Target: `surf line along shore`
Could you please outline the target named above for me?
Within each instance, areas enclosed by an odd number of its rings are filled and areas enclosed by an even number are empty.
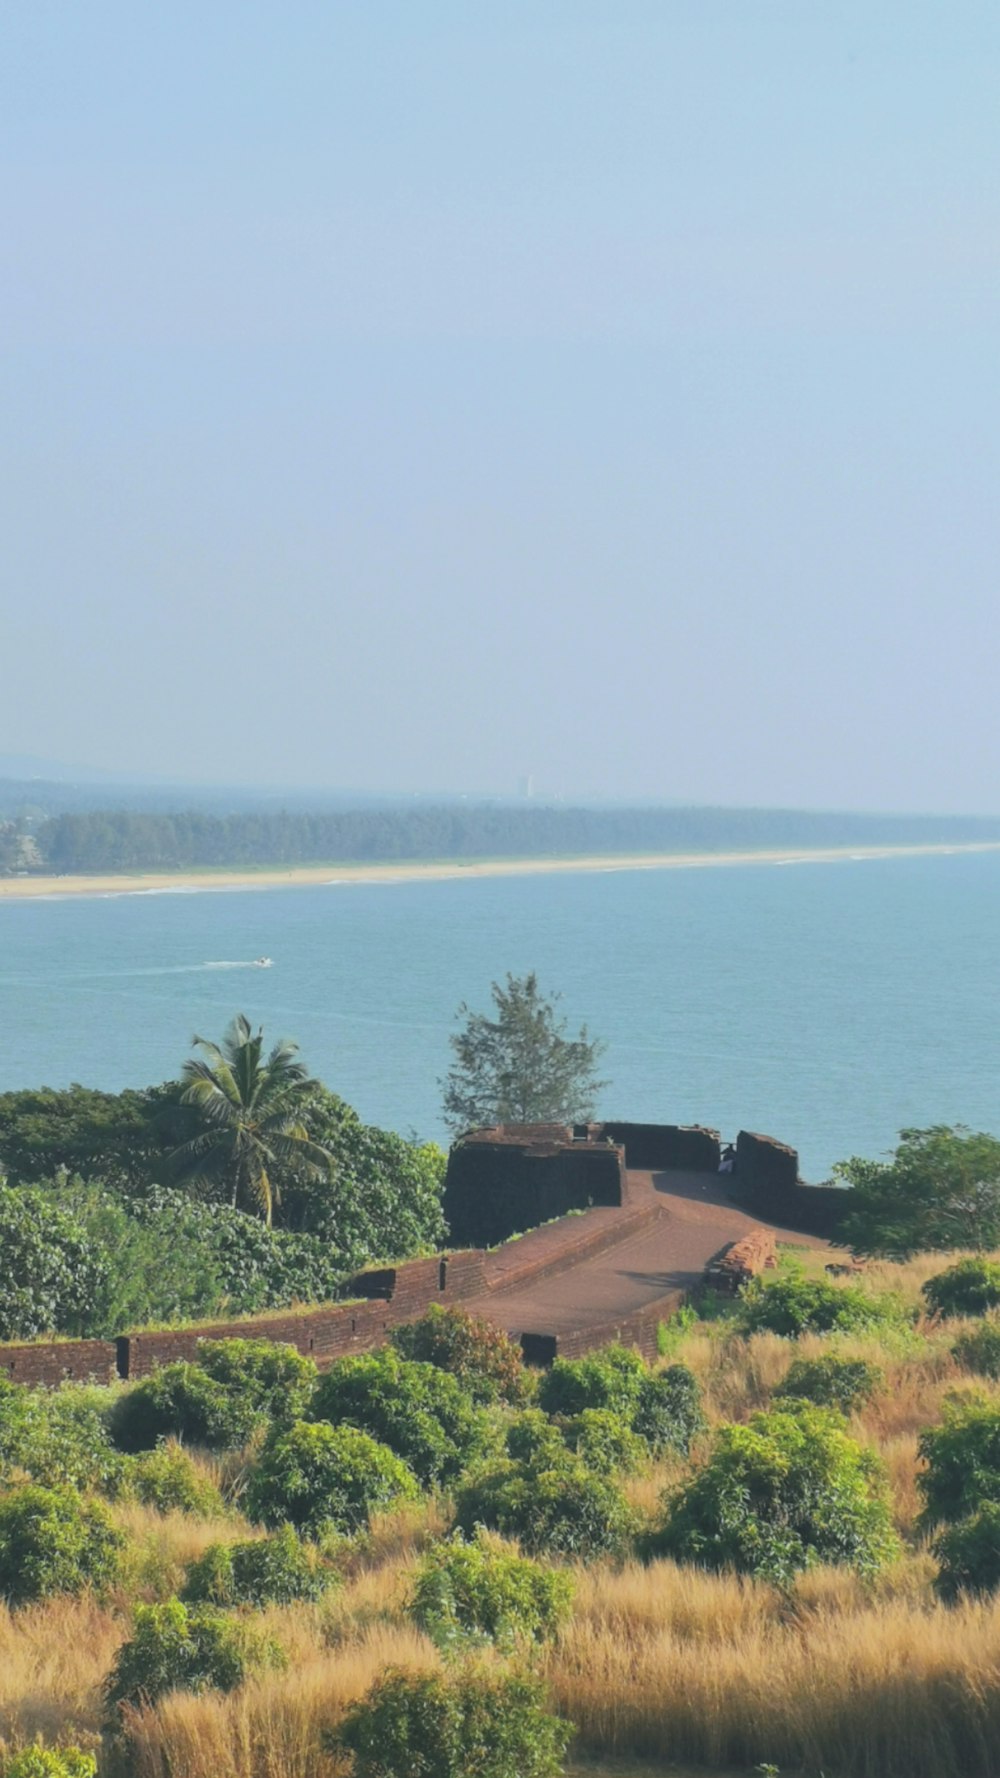
[[[81,875],[43,875],[0,878],[0,900],[93,896],[384,884],[561,873],[687,869],[850,862],[1000,851],[1000,841],[972,842],[655,854],[606,854],[577,857],[418,862],[391,864],[310,865],[281,869],[193,871]]]

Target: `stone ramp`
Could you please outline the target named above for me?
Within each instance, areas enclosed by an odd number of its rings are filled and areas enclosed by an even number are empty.
[[[721,1250],[763,1223],[728,1200],[725,1182],[714,1175],[674,1172],[657,1174],[629,1170],[629,1202],[626,1210],[587,1212],[581,1223],[599,1214],[608,1239],[598,1249],[566,1254],[567,1264],[529,1276],[498,1265],[489,1277],[488,1292],[463,1304],[469,1312],[500,1325],[513,1335],[554,1339],[560,1350],[582,1349],[616,1335],[629,1338],[629,1321],[646,1330],[679,1306],[702,1278],[706,1266]],[[778,1229],[778,1237],[803,1245],[828,1245],[797,1233]],[[507,1253],[549,1233],[542,1229],[507,1248]]]

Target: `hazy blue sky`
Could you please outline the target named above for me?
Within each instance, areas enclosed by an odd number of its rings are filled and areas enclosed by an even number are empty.
[[[7,0],[0,26],[0,521],[3,543],[0,750],[200,779],[508,791],[529,771],[542,791],[700,800],[1000,811],[997,495],[1000,484],[1000,10],[979,0],[383,0]]]

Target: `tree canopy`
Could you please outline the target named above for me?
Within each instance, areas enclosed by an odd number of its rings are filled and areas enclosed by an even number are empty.
[[[945,1251],[963,1248],[987,1250],[1000,1246],[1000,1138],[970,1131],[963,1126],[937,1126],[925,1129],[904,1129],[891,1162],[852,1158],[834,1167],[835,1176],[853,1191],[850,1210],[843,1224],[842,1238],[859,1252],[904,1260],[919,1251]]]
[[[491,991],[495,1016],[474,1012],[463,1002],[455,1015],[465,1023],[450,1039],[455,1060],[442,1082],[445,1120],[454,1133],[496,1123],[583,1122],[592,1116],[598,1094],[608,1082],[598,1078],[597,1067],[606,1045],[590,1038],[585,1024],[575,1037],[567,1035],[566,1021],[557,1015],[558,994],[543,995],[534,971],[520,978],[508,973],[505,984],[493,982]]]

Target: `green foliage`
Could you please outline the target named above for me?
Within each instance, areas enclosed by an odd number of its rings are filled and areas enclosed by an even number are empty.
[[[516,1462],[530,1464],[540,1469],[565,1461],[567,1450],[566,1440],[559,1426],[538,1408],[530,1408],[511,1416],[506,1426],[505,1445],[507,1455]]]
[[[668,1499],[666,1522],[649,1546],[653,1552],[714,1569],[730,1568],[786,1584],[796,1572],[820,1562],[848,1565],[871,1575],[897,1552],[878,1459],[846,1434],[841,1416],[833,1411],[801,1402],[789,1402],[782,1410],[754,1414],[747,1425],[724,1425],[715,1432],[711,1453],[705,1465]]]
[[[107,1388],[64,1384],[55,1390],[31,1389],[0,1380],[0,1478],[9,1479],[14,1472],[22,1472],[45,1487],[69,1485],[115,1497],[125,1484],[127,1462],[111,1443],[107,1423],[109,1404]]]
[[[100,1590],[111,1584],[116,1575],[123,1538],[114,1526],[103,1503],[85,1499],[72,1487],[44,1488],[33,1483],[16,1486],[0,1494],[0,1593],[11,1605],[21,1605],[58,1594],[76,1594],[90,1588]]]
[[[243,1402],[249,1413],[272,1420],[291,1421],[302,1417],[313,1391],[318,1373],[315,1362],[288,1344],[258,1339],[235,1338],[222,1340],[206,1340],[199,1343],[197,1363],[211,1377],[226,1388],[231,1398]]]
[[[607,1409],[592,1408],[584,1410],[565,1424],[563,1430],[566,1444],[587,1468],[597,1474],[610,1477],[617,1473],[631,1474],[639,1469],[649,1455],[647,1445],[632,1429],[623,1417]]]
[[[298,1601],[316,1601],[338,1581],[334,1569],[321,1557],[315,1546],[301,1541],[291,1524],[285,1524],[270,1536],[252,1541],[213,1544],[189,1566],[183,1596],[186,1601],[208,1603],[224,1607],[282,1605]]]
[[[968,1247],[984,1250],[1000,1246],[1000,1140],[987,1134],[970,1132],[964,1127],[935,1126],[926,1130],[903,1129],[893,1160],[888,1163],[853,1158],[835,1167],[835,1175],[854,1192],[841,1236],[858,1251],[903,1260],[917,1252]]]
[[[837,1408],[847,1415],[868,1400],[875,1391],[884,1386],[884,1375],[878,1366],[862,1360],[851,1360],[832,1354],[825,1354],[815,1359],[795,1359],[774,1394],[778,1399],[794,1397],[808,1400],[818,1405]]]
[[[970,1516],[945,1530],[935,1541],[934,1552],[940,1565],[935,1584],[940,1596],[951,1604],[963,1594],[993,1595],[1000,1587],[1000,1502],[990,1501]]]
[[[544,996],[533,971],[521,978],[508,973],[505,986],[495,981],[490,987],[496,1017],[473,1012],[462,1002],[456,1016],[465,1021],[463,1028],[449,1038],[455,1060],[442,1084],[445,1122],[454,1133],[497,1123],[584,1122],[592,1117],[597,1095],[607,1083],[597,1078],[597,1066],[606,1045],[589,1039],[585,1025],[574,1039],[566,1036],[566,1021],[557,1015],[558,995]]]
[[[12,1189],[0,1182],[0,1340],[19,1340],[52,1333],[81,1334],[88,1328],[88,1302],[100,1290],[109,1262],[105,1253],[91,1251],[85,1230],[76,1219],[35,1189]]]
[[[325,1087],[316,1086],[308,1101],[307,1120],[315,1141],[333,1156],[333,1172],[321,1177],[293,1166],[282,1171],[279,1216],[282,1226],[318,1237],[345,1270],[355,1269],[388,1253],[400,1258],[442,1248],[446,1234],[441,1204],[447,1156],[435,1144],[407,1141],[394,1133],[364,1125],[354,1111]]]
[[[500,1460],[470,1477],[456,1494],[456,1525],[469,1537],[481,1526],[520,1542],[529,1553],[559,1555],[584,1560],[623,1553],[635,1529],[633,1514],[619,1488],[611,1480],[591,1472],[564,1447],[558,1456],[543,1452],[533,1461]]]
[[[13,1185],[33,1184],[54,1179],[58,1175],[81,1175],[85,1180],[100,1179],[108,1186],[131,1189],[154,1175],[163,1152],[159,1124],[172,1090],[164,1087],[110,1094],[74,1085],[67,1089],[24,1090],[0,1095],[0,1174],[5,1174]]]
[[[218,1488],[207,1475],[200,1471],[188,1453],[179,1444],[169,1441],[133,1459],[129,1472],[129,1478],[132,1489],[139,1500],[163,1513],[174,1511],[208,1517],[222,1516],[226,1509]]]
[[[390,1337],[392,1344],[404,1359],[428,1363],[453,1375],[473,1401],[484,1405],[500,1401],[516,1404],[523,1400],[526,1392],[525,1371],[520,1347],[505,1331],[486,1321],[476,1319],[460,1308],[433,1305],[421,1319],[396,1329]]]
[[[1000,1317],[989,1317],[963,1334],[952,1347],[953,1354],[960,1365],[967,1370],[994,1379],[1000,1378]]]
[[[538,1402],[547,1413],[571,1420],[592,1409],[610,1413],[634,1432],[655,1452],[674,1450],[686,1455],[692,1439],[704,1424],[697,1381],[688,1367],[676,1364],[656,1376],[650,1372],[637,1351],[613,1345],[577,1360],[556,1360],[539,1385]]]
[[[647,1374],[643,1377],[638,1404],[633,1420],[633,1429],[655,1453],[675,1451],[682,1455],[688,1454],[692,1440],[705,1426],[698,1383],[692,1371],[684,1364],[673,1364],[659,1374]]]
[[[588,1409],[605,1409],[624,1418],[631,1425],[638,1408],[647,1371],[641,1356],[633,1350],[613,1344],[579,1359],[556,1359],[539,1384],[538,1404],[547,1414],[572,1417]]]
[[[252,1404],[233,1393],[198,1364],[180,1360],[159,1369],[117,1397],[109,1421],[112,1439],[119,1449],[129,1452],[149,1451],[162,1439],[172,1437],[211,1449],[238,1448],[246,1443],[261,1418]]]
[[[501,1549],[492,1548],[478,1535],[468,1542],[458,1536],[431,1549],[423,1559],[416,1575],[411,1608],[416,1623],[440,1645],[446,1649],[463,1640],[482,1636],[507,1649],[524,1640],[540,1641],[553,1636],[569,1613],[573,1591],[571,1576]]]
[[[419,1491],[413,1472],[391,1449],[353,1426],[297,1422],[289,1428],[276,1428],[268,1439],[246,1489],[246,1507],[251,1519],[273,1528],[287,1522],[306,1535],[318,1537],[328,1532],[352,1533],[365,1526],[371,1514],[401,1499],[416,1498]]]
[[[310,1414],[315,1419],[354,1426],[370,1434],[398,1454],[426,1486],[453,1481],[482,1446],[486,1431],[485,1414],[475,1408],[456,1378],[431,1364],[405,1360],[391,1346],[376,1352],[336,1361],[320,1380],[314,1393]]]
[[[541,1683],[525,1676],[500,1672],[461,1672],[452,1676],[388,1671],[377,1680],[363,1699],[349,1709],[332,1744],[353,1754],[353,1778],[559,1778],[572,1727],[547,1711]]]
[[[856,1331],[874,1325],[898,1321],[901,1313],[899,1303],[885,1295],[874,1297],[856,1285],[836,1285],[824,1279],[793,1275],[778,1278],[768,1284],[755,1279],[744,1290],[739,1320],[745,1332],[767,1331],[794,1338],[806,1332]]]
[[[3,1763],[0,1778],[96,1778],[97,1765],[95,1756],[73,1747],[50,1749],[34,1746],[22,1750]]]
[[[917,1476],[917,1484],[924,1497],[924,1524],[957,1523],[987,1504],[1000,1504],[1000,1407],[984,1396],[974,1394],[950,1397],[945,1404],[942,1423],[922,1433],[918,1447],[927,1467]]]
[[[1000,1304],[1000,1263],[982,1258],[965,1258],[927,1281],[921,1290],[930,1312],[944,1316],[980,1315]]]
[[[189,1606],[175,1599],[162,1604],[137,1606],[132,1639],[120,1647],[104,1691],[110,1721],[115,1722],[122,1705],[150,1704],[171,1690],[199,1692],[209,1689],[232,1691],[258,1670],[280,1668],[287,1663],[279,1644],[245,1619],[237,1619],[203,1606]]]

